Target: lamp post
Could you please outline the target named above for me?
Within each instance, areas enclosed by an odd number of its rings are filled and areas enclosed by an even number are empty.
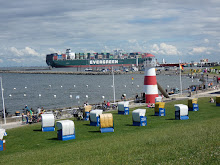
[[[114,77],[114,72],[113,67],[112,65],[112,70],[113,82],[113,92],[114,104],[115,102],[115,90]]]
[[[5,111],[4,96],[3,92],[4,92],[3,86],[2,83],[2,77],[0,77],[1,83],[2,99],[3,110],[4,116],[4,124],[6,124],[6,120]]]
[[[182,97],[182,82],[181,73],[182,71],[180,66],[181,66],[180,62],[179,60],[179,64],[180,74],[180,93]],[[192,73],[192,72],[191,71],[191,73]]]
[[[133,82],[134,78],[132,76],[131,80],[132,78],[132,84],[131,82],[132,86],[131,90],[132,92],[132,96],[134,92],[133,91],[133,85],[134,83]]]

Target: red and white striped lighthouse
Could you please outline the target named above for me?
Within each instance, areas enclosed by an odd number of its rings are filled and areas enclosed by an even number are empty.
[[[145,70],[144,87],[145,99],[145,103],[155,103],[155,97],[158,97],[158,89],[156,77],[156,73],[155,69],[156,63],[155,56],[151,54],[147,54],[145,57],[146,59],[144,64],[145,66]]]

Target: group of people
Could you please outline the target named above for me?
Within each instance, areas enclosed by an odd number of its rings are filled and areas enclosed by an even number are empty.
[[[145,102],[145,93],[141,93],[141,94],[140,98],[139,96],[136,92],[135,98],[135,102],[138,103],[143,102],[141,103]]]
[[[155,106],[155,104],[151,103],[153,104],[149,103],[147,104],[147,108],[154,108]]]
[[[30,110],[26,104],[25,107],[23,110],[22,117],[22,121],[25,122],[25,116],[26,118],[26,123],[38,122],[41,121],[41,113],[42,115],[45,111],[43,107],[42,108],[38,107],[37,109],[37,113],[34,113],[33,109],[31,108]]]
[[[106,102],[105,100],[102,104],[103,109],[109,109],[110,107],[110,102],[108,101]]]
[[[105,110],[108,109],[110,109],[110,101],[107,101],[107,102],[104,100],[101,105],[102,106],[97,108],[101,108]],[[84,107],[89,105],[88,102],[85,102],[84,105]]]
[[[177,88],[171,88],[169,92],[168,89],[165,89],[165,92],[170,95],[179,93],[179,89]]]

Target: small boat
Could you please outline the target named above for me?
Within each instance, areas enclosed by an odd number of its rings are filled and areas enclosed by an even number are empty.
[[[93,69],[87,68],[84,70],[88,72],[89,71],[93,71]]]

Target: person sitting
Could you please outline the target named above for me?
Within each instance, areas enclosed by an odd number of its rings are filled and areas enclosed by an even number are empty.
[[[214,103],[214,99],[212,98],[210,98],[210,103]]]
[[[105,111],[107,107],[106,102],[105,100],[104,102],[102,102],[101,110],[102,108],[104,112]]]
[[[137,102],[138,98],[138,94],[136,94],[135,99]]]
[[[147,108],[151,108],[151,104],[149,103],[148,102]]]

